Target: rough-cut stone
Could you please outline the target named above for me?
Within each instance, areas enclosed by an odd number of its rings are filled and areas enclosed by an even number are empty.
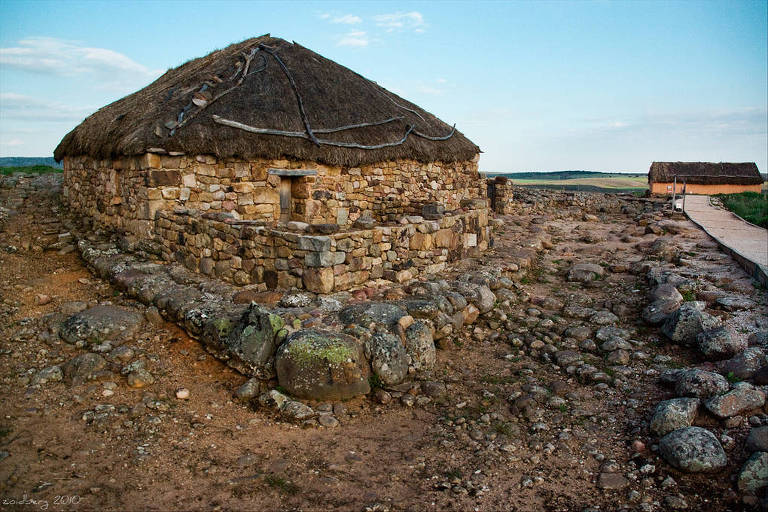
[[[749,410],[758,408],[763,406],[765,402],[765,394],[761,391],[753,388],[749,385],[743,384],[730,391],[722,395],[711,398],[705,402],[705,407],[714,415],[722,419],[731,417],[742,413]]]
[[[703,428],[690,426],[678,429],[664,436],[659,443],[659,451],[664,460],[679,470],[687,472],[713,472],[722,469],[727,463],[726,455],[720,443],[713,433]]]
[[[693,369],[679,372],[675,385],[675,390],[678,395],[697,398],[707,398],[728,392],[729,386],[728,381],[721,375],[716,373],[698,369]]]
[[[691,345],[695,343],[697,335],[706,329],[710,329],[719,326],[720,322],[717,318],[701,310],[701,305],[693,302],[689,302],[684,304],[676,311],[667,318],[662,327],[662,333],[666,335],[673,342],[685,345]]]
[[[660,402],[656,407],[650,423],[650,430],[652,434],[660,437],[680,428],[691,426],[696,417],[700,404],[700,400],[695,398],[676,398]]]
[[[604,472],[599,475],[597,485],[600,489],[615,490],[620,490],[626,488],[629,484],[629,480],[620,473],[610,473]]]
[[[748,493],[753,493],[764,487],[768,486],[768,452],[760,451],[752,454],[744,464],[738,476],[737,483],[738,488],[741,492]]]
[[[321,267],[317,268],[305,268],[303,276],[303,282],[306,289],[313,292],[326,294],[332,292],[334,288],[334,273],[333,268],[327,267]]]
[[[341,400],[368,393],[370,389],[368,379],[369,373],[362,346],[353,338],[347,335],[311,329],[298,331],[288,336],[278,349],[275,358],[275,364],[279,383],[289,393],[298,397],[319,400]]]
[[[601,278],[604,276],[605,272],[604,268],[600,265],[589,263],[579,263],[572,266],[569,270],[567,276],[567,280],[585,283],[593,281]]]
[[[734,336],[723,326],[703,331],[697,335],[696,340],[699,349],[706,358],[713,360],[730,358],[743,351],[747,348],[747,343],[744,338]]]
[[[727,311],[735,311],[740,310],[749,309],[755,305],[751,300],[741,297],[728,296],[726,297],[721,297],[716,300],[717,305]]]
[[[142,315],[135,311],[115,306],[101,305],[77,313],[65,320],[60,330],[60,335],[66,342],[82,346],[86,344],[100,344],[106,341],[123,341],[134,335],[142,325]]]

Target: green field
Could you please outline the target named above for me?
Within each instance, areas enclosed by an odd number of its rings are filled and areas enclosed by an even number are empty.
[[[511,180],[513,184],[528,187],[575,191],[614,192],[641,192],[647,190],[647,175],[635,173],[607,173],[588,171],[558,171],[554,172],[530,172],[489,174],[489,176],[502,175]]]
[[[754,192],[744,192],[739,194],[719,194],[715,196],[722,201],[723,205],[729,210],[747,221],[768,229],[768,199],[765,195]]]
[[[0,167],[0,174],[8,176],[16,173],[35,174],[62,173],[62,169],[58,169],[47,165],[33,165],[31,166],[20,166]]]

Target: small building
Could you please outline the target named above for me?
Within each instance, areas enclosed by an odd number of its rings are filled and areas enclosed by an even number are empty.
[[[648,179],[650,194],[663,194],[682,193],[685,184],[686,193],[708,195],[726,193],[738,193],[748,191],[761,192],[763,181],[755,162],[741,163],[680,162],[653,162],[649,170]]]
[[[297,44],[267,35],[237,43],[169,70],[149,86],[98,110],[63,138],[53,154],[64,166],[63,194],[71,209],[93,224],[158,246],[163,259],[183,262],[188,268],[240,284],[265,283],[270,287],[304,286],[320,291],[347,289],[375,278],[412,275],[419,268],[438,272],[447,262],[488,246],[486,186],[478,171],[479,148],[451,125],[358,74]]]

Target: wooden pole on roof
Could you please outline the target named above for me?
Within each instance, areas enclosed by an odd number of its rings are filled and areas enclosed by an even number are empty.
[[[683,189],[683,201],[682,210],[685,211],[685,204],[687,192],[687,178],[684,178]]]

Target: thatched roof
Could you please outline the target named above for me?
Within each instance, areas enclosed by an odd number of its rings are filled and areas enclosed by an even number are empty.
[[[458,131],[429,113],[356,73],[297,44],[267,35],[241,42],[171,69],[150,85],[97,111],[64,137],[53,154],[58,161],[67,156],[87,155],[98,159],[163,151],[191,154],[213,154],[220,158],[281,158],[309,160],[327,164],[351,166],[397,159],[414,159],[422,162],[441,161],[448,162],[470,160],[480,152],[479,148]],[[356,146],[381,146],[374,149]],[[266,129],[269,133],[251,133]]]
[[[648,177],[649,182],[664,183],[672,183],[676,175],[678,183],[686,182],[692,184],[728,184],[749,185],[762,184],[763,180],[754,162],[742,163],[680,162],[653,162],[650,168]]]

